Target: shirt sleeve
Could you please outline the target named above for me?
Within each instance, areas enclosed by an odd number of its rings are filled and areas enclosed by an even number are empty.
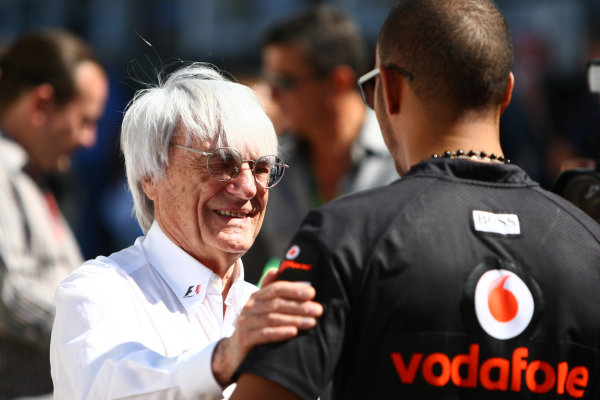
[[[294,239],[279,268],[281,280],[304,281],[314,286],[317,293],[316,300],[324,306],[324,314],[318,319],[316,328],[309,331],[302,332],[295,338],[289,341],[258,346],[249,354],[236,373],[234,379],[244,372],[260,376],[280,384],[304,399],[314,399],[325,392],[328,384],[332,378],[342,350],[348,316],[349,306],[340,277],[333,260],[317,241],[302,234]]]
[[[114,399],[118,398],[171,399],[222,399],[222,389],[212,375],[211,361],[215,343],[195,349],[190,349],[166,358],[152,349],[162,345],[156,342],[156,335],[144,335],[140,330],[132,300],[127,297],[128,290],[122,287],[124,280],[118,273],[107,268],[92,268],[84,265],[59,286],[55,296],[56,316],[52,334],[50,356],[55,399]]]

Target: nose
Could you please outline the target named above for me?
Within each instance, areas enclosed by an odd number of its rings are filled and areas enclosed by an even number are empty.
[[[281,91],[276,87],[272,85],[269,85],[269,89],[270,99],[276,103],[278,104],[281,97]]]
[[[251,199],[256,196],[257,190],[257,185],[253,174],[251,169],[247,163],[243,163],[241,169],[235,177],[228,183],[227,188],[229,192],[234,194],[244,199]]]
[[[97,138],[97,124],[90,125],[92,124],[86,124],[81,130],[79,134],[79,145],[85,148],[89,148],[95,145]]]

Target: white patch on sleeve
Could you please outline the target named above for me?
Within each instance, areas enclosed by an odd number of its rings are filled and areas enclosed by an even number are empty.
[[[505,235],[517,235],[521,233],[519,219],[516,214],[498,214],[477,210],[473,210],[473,220],[475,231],[494,233]]]

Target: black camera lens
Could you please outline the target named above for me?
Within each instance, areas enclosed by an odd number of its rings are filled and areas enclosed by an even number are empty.
[[[600,172],[593,170],[585,170],[577,169],[563,172],[557,180],[553,188],[553,191],[571,202],[588,214],[598,222],[600,222]]]

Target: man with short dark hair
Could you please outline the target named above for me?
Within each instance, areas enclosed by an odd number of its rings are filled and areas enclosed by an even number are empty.
[[[366,103],[375,109],[385,141],[403,178],[389,186],[336,200],[308,214],[280,266],[280,279],[307,281],[314,286],[325,311],[314,329],[282,344],[261,346],[250,353],[238,371],[237,389],[231,399],[315,399],[333,379],[332,399],[441,399],[599,398],[600,309],[594,299],[600,297],[600,225],[569,202],[545,190],[504,157],[499,141],[499,118],[510,102],[513,85],[511,40],[507,24],[492,0],[402,0],[392,9],[382,28],[377,45],[376,68],[359,79]]]
[[[262,51],[264,76],[271,89],[272,99],[289,129],[280,136],[280,144],[289,164],[293,166],[280,186],[271,193],[268,213],[255,243],[243,259],[252,278],[259,277],[264,265],[275,257],[275,267],[306,213],[311,209],[342,195],[383,185],[397,179],[398,175],[394,168],[392,158],[383,141],[374,113],[363,104],[355,80],[369,68],[368,49],[358,23],[343,9],[330,5],[312,7],[276,22],[265,32]]]
[[[49,359],[50,333],[54,316],[53,296],[56,285],[83,261],[78,245],[58,206],[45,178],[48,173],[64,172],[70,168],[70,155],[80,147],[90,147],[96,143],[97,122],[103,113],[108,93],[108,81],[104,68],[88,44],[69,32],[50,30],[24,34],[6,48],[0,58],[0,293],[0,398],[52,393]]]

